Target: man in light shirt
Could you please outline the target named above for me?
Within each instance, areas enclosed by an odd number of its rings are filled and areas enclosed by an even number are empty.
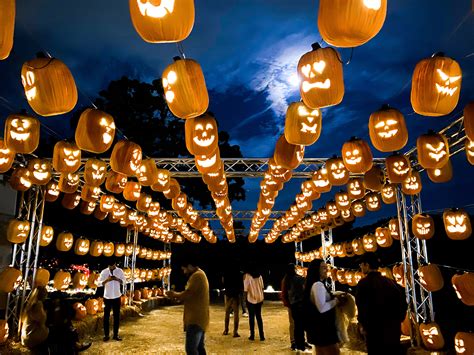
[[[118,341],[123,340],[119,336],[120,307],[121,303],[120,300],[122,293],[121,287],[126,282],[123,270],[117,267],[115,261],[111,261],[111,264],[101,272],[99,280],[104,287],[104,318],[103,322],[104,328],[104,341],[109,341],[109,329],[110,311],[113,310],[114,323],[113,332],[113,339]]]

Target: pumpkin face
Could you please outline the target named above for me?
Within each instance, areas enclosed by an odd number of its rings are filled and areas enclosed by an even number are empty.
[[[102,161],[99,159],[88,159],[85,164],[84,171],[84,179],[86,183],[91,186],[99,186],[103,184],[106,178],[107,170],[107,166],[106,162]]]
[[[110,163],[111,169],[117,173],[120,173],[124,175],[129,176],[135,175],[141,164],[142,160],[142,151],[141,147],[137,144],[130,141],[125,140],[121,140],[115,144],[110,157]]]
[[[342,158],[335,157],[330,159],[326,161],[327,175],[328,179],[331,184],[335,186],[340,186],[346,184],[349,180],[349,176],[350,178],[349,172],[345,166]]]
[[[125,253],[125,244],[121,243],[115,246],[115,250],[114,255],[117,257],[122,257]]]
[[[474,353],[474,335],[473,333],[463,332],[457,332],[455,336],[455,348],[456,354],[469,354]]]
[[[381,203],[380,194],[373,192],[368,194],[367,194],[365,198],[366,202],[366,206],[368,211],[376,211],[380,210],[381,206]]]
[[[100,207],[101,211],[106,212],[110,212],[112,211],[114,207],[115,199],[113,195],[102,195],[100,199]]]
[[[397,188],[396,184],[392,184],[388,183],[382,187],[381,193],[382,199],[385,204],[391,204],[396,203],[397,196],[396,195],[396,188]]]
[[[335,201],[338,209],[342,210],[346,210],[350,209],[350,200],[349,195],[348,193],[344,191],[341,191],[335,194]]]
[[[283,167],[277,164],[273,158],[268,159],[268,172],[271,176],[274,181],[282,183],[286,182],[290,180],[292,176],[292,174],[291,170]]]
[[[96,299],[88,299],[85,303],[85,305],[87,312],[88,315],[94,315],[98,313],[99,307],[98,300]]]
[[[59,251],[65,252],[69,251],[72,247],[74,243],[74,238],[72,234],[67,232],[60,232],[56,240],[56,249]]]
[[[367,172],[372,168],[373,162],[373,157],[369,145],[363,139],[353,138],[349,141],[344,143],[342,149],[342,158],[346,167],[350,172],[358,174]]]
[[[375,252],[377,249],[377,243],[376,238],[375,236],[371,234],[366,234],[362,239],[363,247],[366,252]]]
[[[89,278],[88,274],[86,274],[81,272],[77,272],[74,274],[73,281],[73,288],[81,290],[85,288],[87,286],[88,282],[88,278]]]
[[[109,257],[113,255],[114,253],[114,244],[111,242],[106,242],[108,243],[104,243],[103,248],[103,255],[107,257]]]
[[[18,191],[27,191],[32,185],[31,177],[31,173],[27,168],[19,167],[18,166],[13,172],[9,180],[9,183],[12,188]]]
[[[341,210],[341,216],[345,222],[350,222],[354,220],[355,218],[355,217],[352,212],[350,208],[348,209]]]
[[[435,264],[430,264],[419,267],[418,272],[420,280],[421,285],[429,292],[435,292],[443,288],[444,284],[444,280],[439,267]]]
[[[98,257],[98,256],[102,255],[102,254],[104,250],[104,243],[101,241],[96,240],[92,242],[90,249],[90,255],[94,257]]]
[[[46,287],[49,282],[50,276],[50,272],[46,269],[42,268],[38,268],[36,273],[36,277],[34,283],[34,287]]]
[[[80,116],[75,133],[75,140],[78,147],[82,150],[94,153],[103,153],[111,147],[114,139],[116,127],[112,116],[100,110],[87,108]]]
[[[9,55],[13,46],[13,39],[15,23],[16,8],[15,4],[15,0],[10,0],[2,2],[0,10],[0,22],[2,25],[0,29],[0,60],[6,59]],[[3,343],[8,337],[8,325],[5,321],[0,324],[0,343]]]
[[[421,166],[427,169],[433,169],[440,168],[447,164],[449,160],[449,145],[445,136],[441,134],[437,133],[427,133],[418,137],[417,142],[417,146],[418,160]]]
[[[136,205],[137,209],[142,212],[147,212],[150,207],[150,205],[152,202],[152,197],[149,195],[142,193],[141,193]]]
[[[53,167],[57,172],[64,173],[73,173],[78,170],[81,164],[81,152],[75,143],[71,143],[64,141],[60,141],[55,144],[53,152]]]
[[[365,215],[366,209],[366,205],[363,200],[355,200],[351,205],[351,210],[355,217],[362,217]]]
[[[416,113],[426,116],[439,116],[446,115],[452,112],[458,103],[461,87],[462,72],[458,63],[452,59],[439,54],[427,59],[421,60],[416,66],[412,78],[411,101],[413,109]]]
[[[361,178],[353,178],[348,182],[347,187],[347,192],[350,198],[355,199],[362,198],[365,194],[365,188],[363,184],[363,179]]]
[[[470,306],[474,306],[474,273],[465,273],[461,275],[454,275],[451,280],[454,289],[458,298],[466,305]]]
[[[435,232],[434,222],[432,217],[426,214],[418,214],[413,216],[412,223],[412,231],[415,236],[419,239],[429,239],[433,237]]]
[[[122,193],[127,183],[127,176],[123,174],[114,172],[115,171],[109,171],[107,175],[106,181],[106,185],[105,185],[107,190],[113,193]]]
[[[81,303],[79,302],[77,302],[73,304],[74,315],[74,319],[77,320],[82,320],[86,318],[87,316],[87,310],[85,306]]]
[[[281,135],[276,144],[274,153],[273,158],[276,165],[280,166],[285,169],[292,170],[299,166],[302,161],[304,157],[304,153],[305,147],[301,145],[295,145],[288,143],[284,135]]]
[[[394,154],[386,158],[386,167],[387,175],[391,183],[401,183],[411,175],[411,166],[409,162],[408,158],[403,155]]]
[[[14,267],[8,266],[0,272],[0,291],[7,293],[9,293],[18,288],[18,287],[22,282],[22,272]]]
[[[128,181],[125,186],[123,193],[124,198],[129,201],[137,201],[140,196],[141,192],[141,185],[138,183],[134,181]]]
[[[421,178],[420,173],[416,171],[412,171],[411,175],[404,180],[402,184],[402,192],[407,195],[415,195],[420,193],[422,188]]]
[[[147,211],[147,215],[150,217],[156,217],[160,211],[160,206],[159,202],[155,201],[154,201],[149,204],[149,207]]]
[[[67,66],[59,60],[54,58],[37,58],[24,63],[21,70],[21,79],[27,101],[35,112],[42,116],[52,116],[66,113],[72,110],[76,104],[78,97],[76,85],[73,77]]]
[[[448,163],[443,166],[443,167],[435,169],[427,169],[427,174],[430,180],[435,183],[444,183],[450,181],[452,178],[453,174],[451,161],[449,160],[448,159]]]
[[[401,150],[406,144],[408,140],[408,132],[403,114],[399,111],[384,105],[379,111],[372,113],[369,119],[369,131],[371,142],[376,149],[382,152],[388,152]]]
[[[308,107],[302,102],[294,102],[289,105],[286,113],[284,134],[287,142],[291,144],[308,146],[314,143],[318,140],[321,133],[322,123],[322,115],[319,109],[312,109]]]
[[[165,0],[158,2],[151,0],[129,0],[130,14],[134,28],[143,40],[152,43],[181,42],[188,37],[194,25],[195,12],[193,0],[186,0],[182,1],[174,0]]]
[[[78,206],[81,200],[81,197],[79,193],[65,193],[61,202],[61,204],[64,208],[72,210],[73,209]]]
[[[182,59],[179,57],[175,57],[175,62],[169,65],[164,71],[162,75],[162,82],[167,103],[170,110],[175,116],[185,119],[196,117],[201,115],[208,110],[209,98],[203,73],[199,63],[191,59]]]
[[[201,174],[207,174],[219,171],[221,168],[222,162],[220,158],[220,152],[218,148],[210,156],[204,155],[195,155],[195,163],[196,167]]]
[[[339,216],[340,214],[340,212],[338,208],[337,207],[337,203],[336,205],[335,201],[328,201],[326,204],[326,210],[329,216],[334,218]]]
[[[469,238],[472,232],[472,229],[469,214],[465,211],[461,209],[448,209],[443,212],[443,220],[446,233],[449,238],[453,240],[463,240]]]
[[[342,100],[344,92],[343,69],[339,54],[334,48],[321,48],[317,43],[313,45],[313,50],[303,55],[300,59],[298,63],[297,69],[300,80],[300,94],[304,104],[310,108],[317,109],[339,104]]]
[[[386,248],[391,246],[393,242],[393,240],[391,236],[391,233],[389,228],[382,227],[378,227],[375,232],[375,236],[377,244],[382,247]]]
[[[12,243],[17,244],[24,243],[29,236],[30,228],[30,221],[24,221],[16,219],[11,219],[8,224],[7,231],[7,240]]]
[[[323,0],[319,2],[318,21],[318,26],[319,32],[326,43],[330,44],[337,47],[356,47],[364,44],[377,35],[384,23],[387,10],[387,0],[348,0],[350,1],[338,0],[334,1],[328,0]]]
[[[389,221],[389,225],[388,226],[390,230],[391,236],[393,239],[400,240],[400,231],[399,222],[398,218],[394,218]]]
[[[53,227],[49,226],[43,225],[41,231],[40,246],[44,247],[45,246],[49,245],[53,239],[54,235],[54,231]]]
[[[6,147],[5,141],[2,139],[0,139],[0,173],[4,173],[8,171],[12,166],[15,156],[15,152]]]
[[[329,222],[329,218],[327,210],[324,208],[319,208],[317,214],[318,212],[318,216],[321,223],[325,223]]]
[[[71,282],[71,275],[69,272],[61,271],[61,270],[57,272],[56,273],[53,280],[54,286],[57,290],[62,291],[66,290]]]
[[[30,178],[31,182],[37,185],[46,185],[51,179],[52,168],[50,162],[45,159],[36,159],[36,158],[29,161],[27,167],[31,173]]]
[[[62,173],[59,180],[58,187],[61,192],[69,194],[76,192],[78,188],[80,181],[79,175],[74,173]]]
[[[82,238],[78,238],[75,243],[74,251],[76,255],[82,255],[80,256],[86,255],[89,251],[90,246],[90,242],[88,239]]]
[[[405,277],[403,265],[404,264],[400,263],[393,266],[392,271],[393,276],[395,281],[402,287],[405,288]]]
[[[139,168],[136,173],[139,183],[143,186],[151,186],[157,183],[158,173],[158,169],[157,169],[155,161],[152,159],[145,159],[144,161],[143,159]]]
[[[40,123],[38,119],[25,115],[15,114],[13,115],[9,115],[5,123],[5,131],[4,135],[5,145],[13,152],[24,154],[31,154],[36,150],[39,144],[40,134]]]
[[[186,120],[185,127],[185,136],[186,146],[189,152],[194,155],[210,155],[218,148],[218,135],[217,124],[215,118],[208,114]]]
[[[97,205],[94,210],[94,212],[93,214],[96,219],[101,220],[106,220],[104,219],[108,216],[108,212],[105,212],[101,211],[100,206],[101,205]]]
[[[47,184],[46,189],[45,196],[45,200],[49,202],[53,202],[56,201],[59,196],[60,193],[58,184],[56,182],[52,181],[51,181]]]
[[[365,188],[370,190],[373,191],[380,191],[382,188],[385,182],[385,176],[383,171],[381,167],[379,166],[373,166],[370,170],[365,173],[364,176],[363,183]]]
[[[420,324],[420,336],[424,345],[426,349],[431,350],[439,350],[443,348],[445,344],[444,338],[441,332],[439,325],[433,322],[432,323]]]
[[[169,189],[170,187],[171,176],[169,171],[165,169],[157,169],[157,182],[153,185],[151,187],[153,191],[163,192]]]
[[[81,195],[82,200],[86,201],[87,202],[92,202],[95,206],[95,202],[99,199],[101,192],[101,191],[100,187],[96,186],[92,186],[87,184],[84,184],[82,188]]]

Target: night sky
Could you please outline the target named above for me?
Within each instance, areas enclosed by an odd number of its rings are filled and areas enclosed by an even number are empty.
[[[328,157],[339,153],[343,143],[354,135],[369,140],[367,125],[369,115],[385,103],[397,108],[405,115],[409,131],[409,142],[406,148],[414,146],[417,136],[431,129],[439,130],[460,115],[465,104],[474,98],[474,17],[471,0],[390,0],[385,25],[378,35],[368,43],[355,49],[350,64],[344,67],[345,97],[340,105],[323,110],[323,129],[321,137],[314,145],[306,149],[305,157]],[[277,137],[283,132],[285,111],[288,104],[299,99],[298,88],[294,81],[298,59],[311,48],[312,43],[321,41],[317,26],[318,1],[309,0],[196,0],[196,23],[191,34],[183,43],[186,56],[196,60],[202,65],[210,95],[210,111],[214,112],[222,129],[230,132],[232,143],[240,145],[244,157],[271,157]],[[163,70],[178,53],[176,44],[151,44],[144,42],[134,30],[129,16],[128,1],[122,0],[81,1],[39,0],[35,1],[18,1],[14,50],[8,59],[0,62],[0,115],[2,120],[10,113],[24,108],[32,112],[25,100],[20,80],[21,65],[42,50],[64,61],[72,71],[80,92],[80,104],[86,106],[111,81],[124,75],[146,81],[160,78]],[[414,113],[409,100],[412,72],[417,62],[440,50],[458,61],[463,71],[461,97],[457,108],[451,115],[440,117],[423,117]],[[461,207],[473,202],[472,168],[462,152],[453,158],[454,177],[450,183],[434,185],[423,172],[422,204],[425,210],[437,210],[452,206]],[[246,179],[247,201],[233,203],[234,210],[255,210],[260,179]],[[287,184],[277,199],[274,210],[286,210],[293,201],[302,180],[296,178]],[[41,122],[62,136],[70,137],[69,119],[60,117],[42,118]],[[370,224],[381,217],[396,214],[394,205],[385,205],[380,212],[369,214],[357,224]],[[312,204],[316,210],[339,189],[334,190]],[[346,61],[351,55],[351,49],[340,49],[342,56]],[[374,156],[381,157],[381,153],[373,149]]]

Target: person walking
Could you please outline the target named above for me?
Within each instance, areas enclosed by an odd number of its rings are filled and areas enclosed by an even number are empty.
[[[240,300],[240,295],[243,288],[243,284],[239,269],[234,266],[230,266],[224,274],[223,279],[223,283],[225,291],[225,319],[224,330],[223,335],[228,335],[229,331],[229,327],[230,315],[233,311],[234,322],[233,337],[241,337],[238,333],[239,324]]]
[[[359,329],[366,340],[368,354],[373,355],[377,354],[398,355],[401,351],[400,341],[401,333],[401,323],[404,319],[406,314],[407,306],[404,290],[394,281],[381,275],[378,269],[380,261],[374,253],[367,253],[360,256],[359,263],[362,272],[367,275],[359,281],[356,292],[356,303],[358,310]]]
[[[196,261],[189,258],[181,266],[183,273],[189,278],[184,291],[180,292],[168,291],[167,296],[173,299],[178,299],[184,303],[184,326],[186,334],[185,345],[186,354],[191,355],[206,355],[205,344],[205,334],[209,325],[209,286],[207,277],[203,270],[199,268]]]
[[[335,306],[344,300],[343,298],[333,297],[326,287],[324,282],[327,277],[328,268],[326,263],[321,260],[315,259],[309,264],[304,292],[304,309],[305,325],[309,342],[315,346],[317,355],[340,355],[339,343],[339,339],[337,334]]]
[[[263,290],[264,286],[262,277],[255,266],[251,267],[249,272],[244,275],[244,292],[246,296],[247,307],[249,315],[249,319],[250,335],[248,339],[252,341],[255,339],[255,334],[254,330],[255,326],[255,320],[256,318],[258,327],[260,340],[263,341],[265,340],[262,317],[261,313],[264,297]]]
[[[103,341],[110,341],[109,332],[110,312],[113,311],[113,339],[119,341],[123,339],[119,336],[120,308],[121,302],[120,300],[122,293],[121,287],[126,281],[124,274],[122,269],[117,267],[115,261],[111,261],[109,266],[102,271],[99,278],[99,283],[104,286],[104,316],[103,320],[104,336]]]

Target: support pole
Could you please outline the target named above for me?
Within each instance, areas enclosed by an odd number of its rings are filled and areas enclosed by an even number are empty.
[[[166,276],[163,277],[162,282],[162,286],[164,290],[169,291],[170,291],[170,285],[171,287],[170,278],[171,277],[170,273],[167,273]],[[171,255],[170,258],[164,259],[163,262],[163,266],[164,268],[168,267],[171,268]],[[171,243],[164,243],[164,251],[167,252],[171,252]]]
[[[134,227],[133,232],[133,250],[131,262],[131,268],[132,278],[130,283],[130,287],[129,304],[132,304],[133,298],[134,289],[135,277],[135,270],[137,254],[136,250],[138,243],[138,231],[137,227]]]
[[[303,253],[303,245],[302,241],[296,241],[295,244],[295,254],[299,252],[299,253]],[[303,267],[304,262],[295,258],[295,265],[298,266]]]
[[[332,228],[327,229],[329,230],[321,230],[322,255],[323,261],[331,267],[334,267],[334,259],[329,253],[329,247],[333,244],[332,229]],[[328,278],[327,277],[326,282],[327,287],[332,289],[332,291],[335,291],[335,280],[332,280],[332,278]]]
[[[131,239],[132,230],[129,228],[127,228],[126,231],[126,236],[125,240],[126,244],[129,244]],[[130,259],[131,259],[129,255],[125,255],[124,260],[124,268],[130,268]],[[130,290],[130,285],[131,279],[128,279],[123,286],[124,288],[124,293],[125,295],[128,293],[126,292]],[[132,277],[133,279],[133,275],[132,273]]]

